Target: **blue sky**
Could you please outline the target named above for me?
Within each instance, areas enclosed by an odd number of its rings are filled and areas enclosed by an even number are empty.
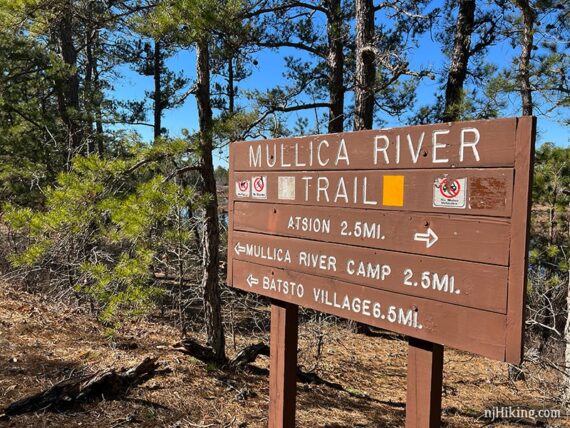
[[[242,89],[257,89],[262,90],[287,83],[283,75],[285,68],[283,58],[287,55],[300,55],[296,50],[282,49],[278,51],[265,50],[256,55],[258,63],[250,77],[240,84]],[[570,112],[567,109],[547,117],[537,112],[538,122],[538,131],[537,140],[538,144],[551,141],[562,147],[570,147],[570,133],[568,127],[562,124],[560,118],[570,116]],[[140,76],[125,65],[118,70],[123,77],[115,81],[113,96],[118,99],[143,99],[145,90],[152,90],[152,77]],[[447,59],[443,54],[441,46],[430,38],[429,33],[420,38],[420,49],[413,49],[409,57],[411,68],[427,67],[437,71],[445,66]],[[169,131],[171,137],[181,136],[181,129],[197,130],[197,113],[195,99],[189,96],[184,106],[165,112],[163,124]],[[181,71],[192,79],[195,75],[195,66],[194,51],[183,51],[168,60],[166,65],[174,71]],[[500,67],[508,66],[514,56],[518,54],[518,49],[514,49],[507,42],[491,47],[487,56],[489,61]],[[440,89],[438,81],[424,79],[418,88],[416,104],[412,108],[434,103],[435,95]],[[504,110],[503,117],[520,115],[520,98],[514,94],[510,100],[510,106]],[[296,117],[313,117],[315,113],[301,111],[290,115],[289,123],[294,124]],[[152,140],[152,129],[138,125],[137,130],[145,139]],[[215,153],[215,164],[227,165],[227,152]],[[386,127],[406,125],[397,118],[386,118]],[[348,95],[346,102],[347,106],[352,103],[352,96]]]

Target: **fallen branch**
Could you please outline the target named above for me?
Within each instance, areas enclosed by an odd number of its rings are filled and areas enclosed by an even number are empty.
[[[299,365],[297,368],[297,380],[302,383],[307,384],[320,385],[324,385],[331,388],[336,390],[345,391],[342,385],[332,382],[326,380],[322,378],[313,372],[306,372],[302,371],[301,367]]]
[[[226,365],[220,368],[233,369],[244,368],[255,361],[259,355],[270,356],[270,349],[268,345],[260,341],[259,343],[247,346],[243,349]],[[186,338],[170,347],[158,347],[161,349],[171,349],[191,356],[205,363],[210,363],[215,362],[213,351],[209,348],[202,345],[190,338]],[[345,391],[344,387],[340,384],[328,381],[322,378],[313,372],[304,372],[299,365],[297,368],[297,379],[300,383],[318,385],[323,385],[336,390]],[[268,370],[255,368],[255,366],[251,366],[250,369],[255,369],[264,376],[269,374]]]
[[[207,364],[216,362],[214,354],[211,348],[202,345],[193,339],[185,338],[180,342],[173,345],[170,349],[189,355]],[[269,356],[269,346],[262,342],[256,344],[250,345],[241,350],[225,367],[234,368],[243,368],[249,364],[253,363],[259,355]],[[164,349],[164,347],[160,347],[160,349]]]
[[[132,388],[145,382],[154,376],[158,367],[157,358],[149,357],[133,368],[111,369],[78,378],[62,381],[39,393],[12,403],[0,413],[0,418],[42,410],[50,409],[78,402],[102,398],[110,399],[125,395]]]
[[[181,342],[174,344],[170,349],[189,355],[207,364],[210,363],[214,363],[216,360],[212,349],[204,346],[200,344],[196,341],[192,339],[188,338],[184,338]],[[162,350],[162,347],[158,348]]]
[[[269,357],[269,352],[270,350],[268,345],[262,342],[256,344],[250,345],[245,348],[238,353],[230,362],[230,366],[234,368],[242,368],[252,363],[256,360],[259,355],[263,355]]]

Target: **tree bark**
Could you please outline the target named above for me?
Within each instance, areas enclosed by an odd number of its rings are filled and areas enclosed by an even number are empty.
[[[344,54],[343,17],[341,5],[341,0],[325,0],[327,12],[327,33],[329,45],[329,50],[327,60],[329,71],[329,88],[330,102],[328,132],[335,133],[343,131],[344,116],[344,98],[345,94],[344,77]]]
[[[355,93],[354,130],[358,130],[371,129],[373,125],[374,103],[375,92],[374,87],[376,74],[376,70],[374,46],[375,29],[374,24],[374,5],[372,0],[356,0],[355,4],[356,26],[356,60]]]
[[[84,127],[88,132],[88,154],[92,154],[97,153],[99,157],[103,157],[104,145],[103,136],[102,109],[101,105],[103,97],[101,92],[100,81],[100,76],[98,66],[98,54],[101,48],[100,44],[99,31],[96,21],[94,8],[95,4],[90,3],[87,10],[88,16],[88,23],[86,31],[85,49],[86,55],[86,65],[84,89],[83,97],[84,101],[84,109],[87,115],[87,122]]]
[[[238,353],[230,362],[230,366],[236,368],[243,368],[249,364],[253,363],[259,355],[270,356],[270,349],[268,345],[260,341],[259,343],[247,346]]]
[[[230,56],[228,63],[228,101],[229,99],[228,112],[233,115],[235,108],[235,102],[234,79],[234,73],[233,56]]]
[[[97,54],[101,48],[99,33],[97,29],[94,34],[92,45],[95,50],[93,54],[92,68],[93,72],[93,91],[92,100],[95,117],[95,130],[96,148],[98,156],[102,158],[104,154],[104,137],[103,118],[102,107],[103,95],[101,90],[100,75],[98,64],[98,58]]]
[[[522,115],[529,116],[533,114],[532,90],[530,80],[530,63],[533,44],[535,13],[528,0],[516,0],[516,4],[522,13],[523,23],[523,31],[522,38],[521,55],[519,63],[519,72],[520,88],[522,103]]]
[[[200,144],[201,166],[200,171],[203,183],[203,190],[209,197],[204,207],[205,211],[202,250],[202,275],[203,299],[208,345],[212,347],[216,359],[220,362],[225,362],[225,340],[221,312],[221,304],[219,288],[219,254],[218,250],[220,234],[218,216],[218,206],[212,154],[213,149],[212,130],[213,126],[211,105],[210,84],[210,64],[208,38],[202,38],[197,43],[196,51],[197,57],[197,98],[200,133]]]
[[[97,153],[101,158],[103,154],[103,131],[101,107],[102,96],[100,86],[97,54],[100,48],[99,39],[99,30],[92,24],[95,21],[93,9],[94,5],[89,5],[88,12],[89,24],[87,28],[85,44],[86,60],[86,67],[84,83],[84,91],[83,95],[84,103],[83,107],[86,113],[87,121],[85,128],[88,133],[88,154],[92,154]]]
[[[476,4],[476,0],[460,0],[458,14],[456,23],[454,44],[446,87],[445,94],[445,104],[442,116],[442,120],[446,122],[451,121],[457,121],[460,117],[460,107],[463,97],[463,88],[467,73],[470,54],[471,39],[474,28],[474,21]]]
[[[99,157],[103,157],[105,149],[104,146],[104,138],[103,117],[102,110],[101,106],[100,97],[96,106],[96,126],[97,146],[97,150]]]
[[[161,44],[159,39],[155,39],[154,53],[153,58],[154,89],[154,123],[153,121],[154,137],[155,141],[161,136],[162,130],[161,119],[162,121],[162,91],[161,80],[162,72],[161,67],[162,63],[161,52]]]
[[[567,289],[566,308],[567,318],[565,326],[564,334],[565,344],[566,342],[565,351],[565,360],[566,374],[564,382],[564,397],[565,405],[568,409],[570,401],[570,269],[568,269],[568,280]],[[570,260],[568,260],[568,261],[570,265]]]
[[[533,42],[534,23],[535,19],[535,13],[528,0],[516,0],[515,3],[521,12],[523,20],[523,28],[521,48],[521,55],[519,63],[519,73],[520,89],[522,105],[522,114],[525,116],[531,116],[533,112],[532,91],[530,81],[530,64]],[[522,365],[509,367],[509,378],[512,380],[524,380]],[[553,239],[552,232],[553,216],[551,211],[549,240]],[[570,356],[570,349],[567,341],[566,358],[565,362],[567,363]],[[543,329],[543,343],[546,343],[548,336],[546,329]],[[567,397],[570,397],[570,383],[569,388],[564,392],[568,393]],[[570,308],[570,299],[567,306]]]
[[[79,77],[77,69],[77,53],[74,43],[73,1],[69,0],[58,24],[57,35],[60,45],[63,62],[67,65],[66,75],[57,79],[56,89],[58,97],[58,109],[63,122],[67,130],[68,148],[68,152],[67,167],[70,168],[71,163],[71,159],[78,151],[81,145],[82,139],[81,127],[77,117],[80,111],[79,98]]]
[[[85,44],[86,43],[85,51],[86,49],[86,67],[84,85],[84,92],[83,96],[84,100],[84,108],[87,114],[87,118],[88,122],[86,126],[89,134],[87,139],[88,143],[88,154],[94,153],[96,149],[94,133],[93,103],[94,101],[94,73],[95,61],[93,47],[94,31],[88,27]],[[88,18],[92,19],[91,13]]]

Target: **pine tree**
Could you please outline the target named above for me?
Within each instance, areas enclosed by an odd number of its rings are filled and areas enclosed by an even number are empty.
[[[285,76],[291,80],[292,86],[275,88],[264,94],[258,94],[258,98],[268,111],[285,113],[313,109],[327,109],[327,131],[332,133],[344,130],[345,112],[345,96],[349,79],[346,67],[346,58],[349,52],[348,46],[349,36],[348,19],[351,13],[350,3],[339,0],[327,0],[323,2],[273,2],[254,13],[263,16],[263,27],[268,30],[258,34],[255,43],[259,46],[275,49],[292,48],[309,55],[313,60],[307,60],[292,56],[286,57],[287,69]],[[314,15],[321,17],[326,21],[321,27]],[[306,97],[313,101],[305,101]]]
[[[568,4],[555,1],[535,1],[517,0],[514,7],[505,7],[507,31],[510,37],[511,45],[517,52],[512,59],[512,65],[503,69],[493,82],[494,96],[509,102],[508,95],[517,93],[519,101],[514,107],[524,115],[531,115],[537,113],[537,106],[540,106],[540,113],[568,123],[567,109],[570,105],[570,55],[566,47],[570,36],[570,26],[568,22],[570,8]]]
[[[408,109],[415,99],[415,88],[420,79],[433,76],[429,70],[411,70],[406,54],[418,35],[429,29],[438,9],[424,12],[425,2],[421,1],[405,2],[400,1],[382,2],[376,6],[369,0],[356,0],[355,5],[356,37],[355,52],[354,92],[355,96],[354,117],[354,130],[372,129],[375,110],[394,116],[399,116]],[[375,25],[377,15],[381,25]]]
[[[440,71],[439,79],[442,83],[442,92],[437,94],[435,104],[431,106],[422,106],[412,122],[427,123],[437,121],[453,121],[496,117],[502,105],[493,97],[493,78],[496,72],[496,66],[486,61],[485,55],[489,47],[504,39],[504,1],[490,3],[480,0],[461,0],[457,2],[447,0],[443,9],[444,13],[436,26],[437,30],[436,37],[449,59],[448,67]]]

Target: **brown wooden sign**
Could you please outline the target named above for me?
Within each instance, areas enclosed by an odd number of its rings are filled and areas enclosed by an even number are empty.
[[[491,358],[500,359],[504,351],[505,330],[504,317],[497,313],[490,312],[484,317],[479,311],[468,307],[461,307],[431,299],[416,297],[412,300],[407,296],[328,278],[236,260],[234,267],[235,281],[242,281],[249,290],[275,299],[293,303],[386,329],[438,343],[445,343],[453,347],[461,347],[468,351],[482,354]],[[470,342],[466,343],[463,336],[469,330]]]
[[[436,347],[444,345],[515,364],[522,358],[529,194],[535,121],[531,117],[465,122],[238,143],[230,147],[230,180],[228,262],[228,284],[285,303],[275,309],[275,319],[284,320],[288,305],[299,305],[408,335],[417,340],[410,355],[429,361],[441,354]],[[428,349],[432,358],[423,357]]]
[[[514,136],[517,130],[517,119],[499,119],[498,120],[442,124],[325,135],[321,135],[260,141],[241,142],[233,146],[233,158],[231,166],[235,171],[284,171],[408,169],[506,167],[513,167],[515,163],[515,141]]]

